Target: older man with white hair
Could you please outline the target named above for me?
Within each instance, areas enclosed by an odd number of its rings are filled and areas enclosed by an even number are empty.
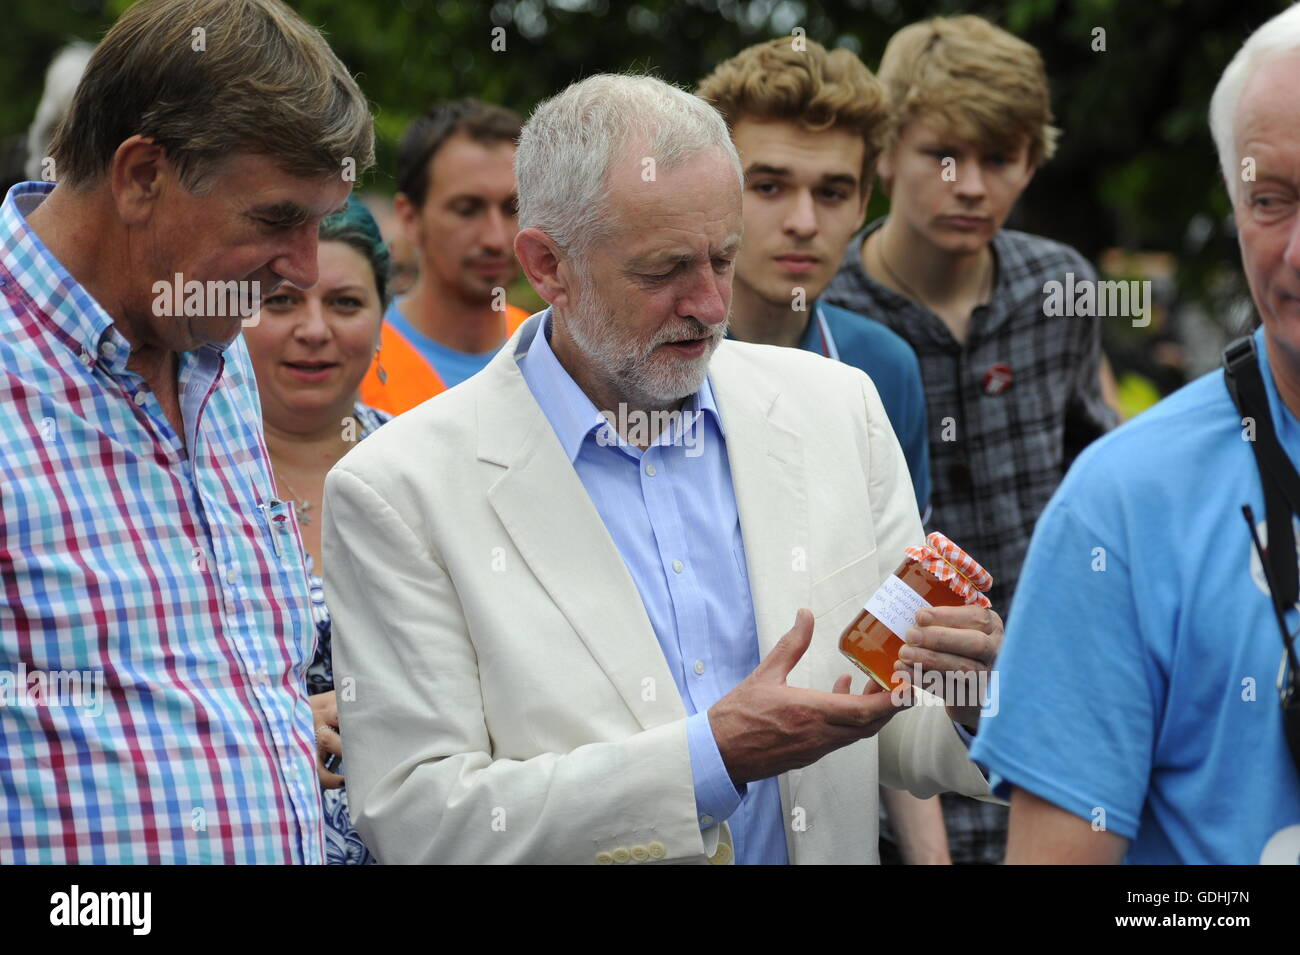
[[[523,131],[516,159],[520,204],[519,261],[550,308],[526,321],[485,371],[392,422],[341,461],[327,479],[325,518],[327,589],[335,617],[335,662],[355,821],[366,842],[383,862],[876,862],[876,782],[927,796],[944,789],[988,793],[953,720],[975,726],[978,709],[897,705],[882,689],[855,692],[836,640],[883,578],[922,535],[906,465],[876,391],[863,372],[808,353],[723,340],[742,221],[740,165],[723,119],[703,101],[650,77],[602,76],[585,79],[539,107]],[[950,608],[921,629],[917,660],[940,669],[987,669],[1001,642],[1001,621],[986,609]]]
[[[1091,447],[1075,464],[1036,527],[1000,666],[1003,705],[997,717],[984,720],[972,755],[996,774],[997,791],[1012,794],[1008,862],[1295,863],[1300,853],[1300,725],[1291,694],[1296,674],[1290,635],[1296,629],[1297,559],[1292,539],[1300,485],[1293,463],[1300,455],[1300,105],[1300,5],[1259,27],[1225,70],[1211,102],[1210,120],[1239,230],[1243,264],[1263,327],[1225,351],[1225,370],[1206,375]]]

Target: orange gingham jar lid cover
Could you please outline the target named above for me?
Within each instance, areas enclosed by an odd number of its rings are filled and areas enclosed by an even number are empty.
[[[944,582],[968,604],[988,608],[992,604],[983,594],[992,587],[992,576],[962,549],[940,532],[932,532],[928,536],[924,545],[906,548],[905,555],[916,561],[933,576]]]

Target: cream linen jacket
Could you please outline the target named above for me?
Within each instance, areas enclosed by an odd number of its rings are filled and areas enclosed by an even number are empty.
[[[733,847],[726,822],[702,829],[697,817],[683,705],[630,574],[517,365],[541,325],[536,315],[519,328],[485,370],[385,425],[343,458],[327,476],[323,525],[326,596],[333,618],[333,652],[351,814],[365,843],[384,863],[730,862]],[[725,341],[714,355],[709,372],[725,431],[762,657],[792,625],[797,608],[810,607],[816,618],[813,641],[788,683],[829,691],[837,675],[853,671],[855,693],[865,680],[838,652],[838,637],[883,578],[923,536],[905,461],[871,380],[857,369],[803,351]],[[877,783],[927,796],[946,790],[986,796],[989,788],[940,704],[901,712],[882,732],[778,778],[790,858],[793,863],[877,863]]]

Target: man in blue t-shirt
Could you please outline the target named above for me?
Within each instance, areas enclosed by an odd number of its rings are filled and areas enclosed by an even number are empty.
[[[982,719],[971,755],[995,774],[996,793],[1011,798],[1008,862],[1295,863],[1300,855],[1300,777],[1287,749],[1276,683],[1286,658],[1266,582],[1241,505],[1249,505],[1267,547],[1263,494],[1252,447],[1257,423],[1236,411],[1219,370],[1199,379],[1090,447],[1079,458],[1036,525],[997,670],[1000,685]],[[1300,460],[1300,112],[1293,91],[1300,86],[1300,5],[1260,27],[1227,68],[1210,103],[1211,125],[1235,212],[1245,270],[1263,326],[1254,336],[1269,408],[1279,441],[1293,464]],[[1291,608],[1285,624],[1294,633],[1300,616]],[[1245,154],[1255,176],[1241,179]]]

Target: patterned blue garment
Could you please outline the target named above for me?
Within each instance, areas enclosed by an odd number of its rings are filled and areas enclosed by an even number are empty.
[[[16,184],[0,206],[0,864],[320,864],[323,854],[313,724],[304,678],[314,641],[299,532],[288,506],[276,499],[251,363],[242,336],[223,346],[211,344],[180,354],[177,387],[185,434],[178,434],[145,379],[127,367],[132,348],[106,313],[28,226],[27,217],[56,187],[49,183]]]
[[[346,790],[345,786],[335,789],[322,789],[324,819],[325,855],[327,864],[363,865],[377,862],[362,842],[350,819]],[[307,673],[308,694],[313,695],[334,691],[331,642],[331,617],[326,603],[322,578],[315,573],[311,556],[307,555],[311,603],[318,639],[316,653]],[[359,427],[359,440],[364,439],[390,419],[391,415],[358,402],[353,408]],[[341,761],[332,771],[343,775],[344,771]]]

